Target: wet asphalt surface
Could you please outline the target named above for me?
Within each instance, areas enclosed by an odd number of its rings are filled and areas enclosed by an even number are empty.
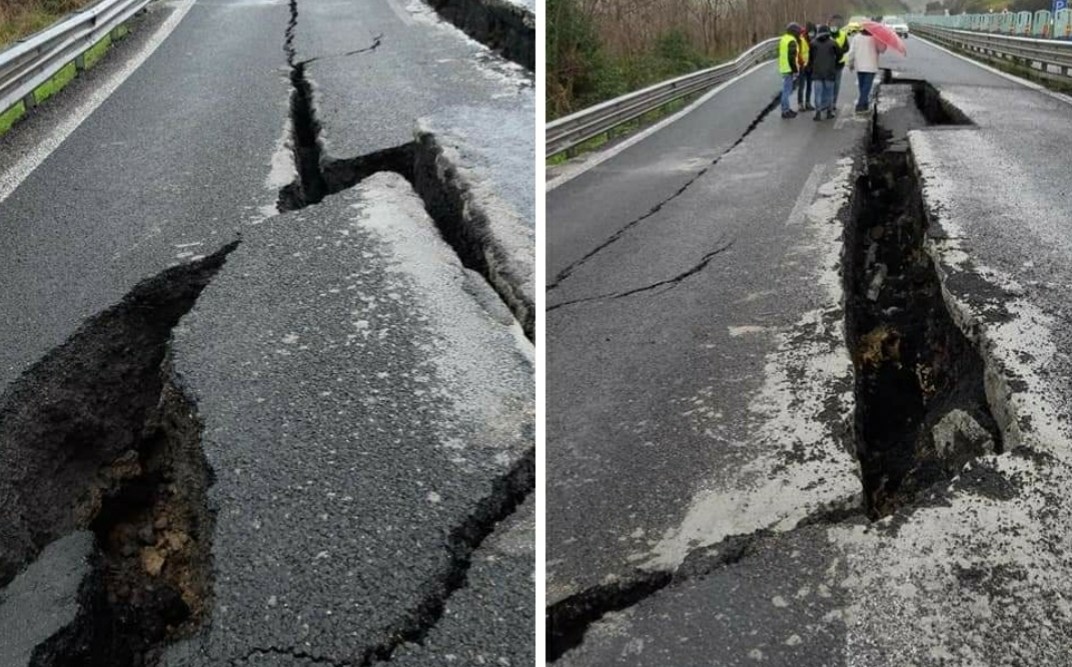
[[[461,269],[455,254],[442,242],[409,185],[399,177],[285,217],[274,212],[278,190],[293,177],[288,140],[289,74],[283,42],[292,14],[286,1],[199,0],[158,49],[0,204],[0,387],[5,387],[49,350],[65,341],[85,319],[117,302],[139,281],[241,239],[219,281],[174,333],[175,382],[195,397],[205,428],[202,445],[217,477],[208,500],[217,517],[213,548],[215,586],[210,625],[166,654],[166,664],[299,664],[313,659],[356,660],[384,651],[415,664],[437,664],[458,655],[522,665],[532,662],[533,543],[531,501],[512,512],[533,486],[523,473],[533,448],[531,344],[481,277]],[[367,56],[387,65],[370,76],[360,55],[310,64],[324,110],[325,143],[345,157],[411,140],[419,120],[449,109],[442,122],[495,109],[532,109],[529,77],[435,18],[425,4],[313,2],[295,34],[298,52],[365,47],[364,21],[384,36],[384,46]],[[112,57],[4,139],[4,146],[27,152],[85,93],[176,8],[156,4]],[[501,192],[531,227],[531,201],[500,167]],[[402,241],[374,225],[386,219],[411,232]],[[509,150],[531,155],[531,112],[527,131]],[[482,164],[510,164],[480,146]],[[377,212],[364,228],[358,221],[368,209]],[[18,158],[15,149],[0,161],[0,169]],[[506,478],[521,480],[519,489],[502,487]],[[496,192],[495,178],[477,184]]]
[[[741,559],[688,573],[623,611],[609,613],[589,628],[584,642],[557,662],[570,665],[880,665],[1065,664],[1069,623],[1062,610],[1069,555],[1066,514],[1068,369],[1065,229],[1072,207],[1058,169],[1068,148],[1059,130],[1072,114],[1070,102],[1019,85],[912,39],[908,58],[884,57],[897,78],[926,79],[974,124],[932,126],[909,135],[930,221],[928,251],[937,263],[950,312],[988,360],[987,390],[1002,426],[1007,454],[973,461],[951,485],[935,488],[888,520],[870,524],[860,516],[816,517],[821,523],[796,528],[776,502],[754,493],[755,481],[733,470],[753,469],[793,503],[814,499],[798,490],[832,485],[855,476],[850,463],[841,475],[808,470],[806,462],[836,435],[823,432],[794,458],[767,460],[739,420],[762,431],[772,423],[790,427],[783,435],[801,440],[819,420],[800,419],[792,407],[816,395],[834,398],[837,387],[808,374],[789,375],[791,400],[773,403],[767,388],[739,380],[749,374],[777,378],[781,354],[737,328],[737,335],[719,336],[727,327],[792,321],[820,284],[806,278],[809,259],[787,229],[777,225],[798,189],[774,186],[793,177],[770,174],[754,195],[738,188],[730,176],[762,170],[759,159],[781,154],[793,166],[824,152],[794,150],[793,144],[816,130],[766,119],[741,145],[751,159],[706,188],[705,202],[689,209],[672,204],[639,225],[561,284],[550,301],[621,289],[668,261],[674,267],[709,227],[733,230],[722,218],[749,220],[736,235],[737,242],[694,277],[649,297],[624,298],[604,299],[554,309],[549,315],[548,603],[553,603],[585,587],[630,578],[631,568],[672,569],[681,561],[664,558],[667,539],[644,541],[652,527],[676,538],[698,513],[709,532],[693,531],[684,553],[694,555],[737,527],[772,525],[775,534],[755,534]],[[577,369],[580,347],[577,329],[600,341],[597,363]],[[806,350],[822,331],[795,328],[787,348]],[[745,241],[755,235],[765,248],[788,248],[781,261],[769,259]],[[709,385],[701,400],[679,401],[699,383]],[[837,247],[838,239],[813,233],[812,243]],[[688,429],[682,417],[697,417],[700,427]],[[810,475],[814,485],[785,486]],[[749,309],[755,300],[768,305],[754,314]],[[692,351],[707,340],[714,352]],[[631,253],[622,245],[639,239]],[[613,183],[613,169],[600,177]],[[737,262],[733,251],[750,253]]]
[[[728,498],[723,511],[736,517],[717,529],[728,534],[747,532],[784,518],[788,508],[773,507],[766,491],[755,497],[754,517],[741,501],[762,484],[757,476],[740,472],[764,456],[782,457],[795,436],[781,443],[759,431],[767,416],[790,406],[784,396],[760,406],[756,398],[775,389],[774,375],[764,376],[769,354],[781,350],[786,364],[795,365],[807,354],[832,354],[841,343],[836,331],[797,321],[807,312],[837,323],[839,304],[817,286],[818,274],[833,268],[815,242],[830,231],[817,231],[803,216],[822,186],[837,178],[838,160],[858,149],[867,124],[858,120],[813,122],[808,114],[789,121],[769,113],[739,145],[725,153],[770,101],[778,79],[769,68],[754,73],[671,126],[607,162],[550,193],[548,208],[548,277],[669,197],[716,156],[719,161],[681,193],[577,268],[548,295],[548,600],[549,604],[654,559],[680,558],[684,537],[677,534],[698,494],[709,488],[740,489],[739,500]],[[830,474],[838,481],[828,485],[824,502],[852,494],[850,463],[831,449]],[[816,378],[815,394],[842,392],[852,375],[844,361],[830,373]],[[803,419],[820,433],[837,428],[844,404],[825,417],[810,405]],[[603,187],[631,191],[630,197],[616,200],[602,195]],[[694,157],[685,129],[709,129],[698,137]],[[648,140],[655,143],[650,164],[640,167]],[[658,286],[702,266],[696,274]],[[728,116],[738,120],[737,127],[723,122]],[[819,345],[805,354],[803,343]],[[801,326],[812,332],[802,339]]]

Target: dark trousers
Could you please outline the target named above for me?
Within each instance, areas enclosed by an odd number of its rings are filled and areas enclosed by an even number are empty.
[[[866,111],[870,105],[870,96],[872,87],[876,74],[873,72],[857,72],[859,91],[859,99],[856,106],[856,111]]]
[[[815,79],[815,105],[818,111],[828,111],[834,109],[833,95],[835,79]]]
[[[797,85],[797,97],[798,105],[802,107],[811,104],[812,96],[812,89],[813,79],[811,70],[805,70],[801,72]]]

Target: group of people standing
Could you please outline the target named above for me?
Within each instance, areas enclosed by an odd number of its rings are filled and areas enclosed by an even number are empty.
[[[833,119],[836,114],[836,107],[843,70],[847,66],[857,74],[859,96],[856,106],[856,113],[866,113],[869,108],[871,89],[878,70],[879,55],[885,51],[885,45],[873,38],[865,28],[851,32],[844,27],[842,17],[834,14],[825,26],[808,22],[805,28],[796,23],[790,23],[779,44],[779,70],[782,77],[781,108],[782,118],[794,118],[799,114],[791,108],[792,91],[796,88],[799,112],[815,111],[814,120]]]

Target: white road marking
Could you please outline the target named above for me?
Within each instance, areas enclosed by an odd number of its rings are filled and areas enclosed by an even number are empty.
[[[611,158],[695,110],[727,87],[739,81],[769,64],[765,62],[757,65],[746,72],[716,87],[679,112],[636,134],[611,148],[594,155],[583,162],[571,167],[567,166],[563,173],[546,183],[545,190],[549,192]]]
[[[821,163],[815,165],[805,182],[803,187],[786,221],[786,226],[793,226],[801,224],[804,220],[806,211],[815,198],[822,179],[826,171],[826,165]]]
[[[196,0],[181,0],[176,3],[173,13],[157,28],[155,32],[128,60],[124,66],[101,83],[82,104],[77,107],[29,152],[17,161],[6,171],[0,174],[0,203],[4,200],[56,149],[135,71],[139,68],[170,34],[193,6]]]

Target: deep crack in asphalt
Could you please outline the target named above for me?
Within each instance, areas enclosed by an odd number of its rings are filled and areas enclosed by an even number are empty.
[[[576,260],[560,271],[546,288],[548,294],[559,287],[578,268],[623,237],[629,230],[657,213],[670,202],[683,194],[722,159],[727,154],[743,142],[779,103],[777,95],[756,117],[737,140],[708,164],[700,170],[668,197],[660,201],[643,214],[627,223],[607,239],[580,258]]]
[[[440,16],[449,21],[473,38],[510,60],[531,71],[535,70],[535,15],[526,8],[507,0],[425,0]]]
[[[5,585],[48,544],[75,531],[89,529],[96,535],[96,572],[83,585],[79,614],[58,640],[53,638],[36,648],[34,665],[153,665],[159,652],[168,642],[196,631],[204,619],[211,594],[210,550],[213,521],[204,496],[212,478],[200,447],[200,426],[195,407],[175,382],[167,356],[170,333],[222,266],[237,241],[200,260],[172,268],[138,284],[121,302],[84,323],[70,338],[24,373],[0,398],[0,465],[6,472],[0,483],[0,496],[11,500],[0,518],[0,534],[5,548],[0,557],[0,585]]]
[[[910,87],[915,108],[897,107],[875,117],[865,172],[857,179],[845,247],[846,334],[855,370],[855,433],[868,511],[872,518],[884,517],[911,503],[924,491],[952,478],[966,462],[982,454],[1002,451],[1002,440],[986,399],[983,358],[951,318],[932,260],[924,248],[928,225],[920,186],[907,138],[907,131],[935,124],[953,124],[964,115],[953,110],[926,81],[901,83]],[[895,90],[889,82],[879,92]]]
[[[1001,437],[989,409],[983,385],[983,363],[978,351],[953,322],[942,295],[940,282],[924,246],[927,222],[922,203],[922,194],[905,135],[914,122],[900,117],[894,124],[896,131],[885,128],[876,112],[863,174],[857,178],[845,220],[843,274],[846,299],[846,335],[853,358],[855,374],[857,456],[861,462],[866,507],[826,507],[800,520],[788,533],[809,526],[859,520],[865,512],[871,520],[911,508],[921,491],[949,481],[969,460],[988,451],[1002,451]],[[582,643],[588,628],[608,613],[627,609],[667,588],[741,561],[779,533],[764,529],[748,535],[731,536],[715,545],[692,550],[675,571],[639,570],[611,582],[586,589],[547,607],[547,657],[551,663]],[[923,125],[964,125],[971,120],[945,100],[927,81],[906,81]],[[642,219],[644,215],[573,266],[578,266]],[[550,307],[557,307],[606,297],[593,297]],[[886,85],[901,84],[886,75]]]
[[[554,304],[547,307],[548,312],[568,306],[595,301],[627,297],[654,290],[660,287],[669,286],[668,290],[676,286],[686,279],[698,273],[707,267],[715,256],[730,249],[734,245],[732,241],[706,253],[691,267],[670,278],[658,281],[654,283],[620,292],[590,297],[581,298]]]
[[[290,0],[291,17],[285,34],[284,49],[291,68],[291,114],[292,143],[297,179],[279,190],[277,208],[281,212],[297,210],[321,202],[325,197],[355,186],[371,175],[385,171],[397,173],[409,181],[445,240],[457,254],[463,265],[484,277],[515,316],[529,340],[535,340],[535,303],[524,287],[526,279],[509,260],[509,250],[500,246],[490,229],[489,213],[475,200],[470,185],[459,174],[459,170],[445,158],[434,133],[422,132],[411,142],[348,158],[328,157],[323,147],[322,128],[317,116],[314,89],[305,66],[317,59],[298,61],[293,42],[299,16],[297,0]],[[353,51],[348,55],[374,52],[382,41],[378,35],[369,47]]]

